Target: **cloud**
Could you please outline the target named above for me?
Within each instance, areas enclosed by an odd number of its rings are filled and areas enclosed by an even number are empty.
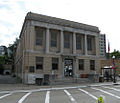
[[[120,22],[119,17],[120,19],[119,9],[120,11],[120,5],[119,7],[120,1],[118,0],[84,0],[0,0],[0,45],[7,45],[13,42],[17,36],[18,38],[23,24],[24,19],[26,15],[29,11],[37,13],[51,16],[61,18],[70,20],[78,22],[87,24],[92,25],[98,26],[102,32],[106,34],[107,39],[109,39],[111,46],[111,52],[114,48],[120,50],[120,47],[116,45],[119,40],[120,36],[119,37],[120,33],[119,26]]]
[[[0,31],[0,37],[1,35],[0,42],[1,40],[0,45],[4,45],[8,46],[8,44],[12,44],[16,37],[18,37],[20,33],[20,29],[21,30],[25,15],[26,14],[24,10],[24,2],[21,0],[8,0],[4,1],[1,1],[0,4],[0,28],[1,26]]]

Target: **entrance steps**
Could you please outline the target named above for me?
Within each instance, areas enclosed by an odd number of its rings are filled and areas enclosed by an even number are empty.
[[[58,79],[50,80],[52,84],[58,85],[63,84],[70,84],[77,83],[79,84],[84,83],[90,83],[92,81],[87,78],[61,78],[63,79]]]

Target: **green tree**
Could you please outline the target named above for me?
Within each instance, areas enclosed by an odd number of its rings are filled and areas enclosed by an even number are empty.
[[[111,59],[114,55],[115,57],[115,59],[120,59],[120,51],[118,50],[114,50],[111,54]]]

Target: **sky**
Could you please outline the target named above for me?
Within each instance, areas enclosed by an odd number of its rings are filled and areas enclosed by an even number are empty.
[[[120,40],[120,0],[0,0],[0,45],[3,45],[7,46],[15,41],[15,39],[19,37],[20,33],[24,21],[25,15],[26,17],[27,12],[32,12],[45,15],[56,17],[69,20],[74,21],[81,23],[97,26],[101,32],[101,33],[106,34],[106,50],[108,47],[108,40],[110,43],[110,51],[111,53],[114,49],[119,50],[120,50],[120,44],[119,46]]]

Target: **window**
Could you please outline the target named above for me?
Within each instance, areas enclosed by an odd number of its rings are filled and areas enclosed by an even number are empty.
[[[52,58],[52,70],[58,70],[58,58]]]
[[[87,39],[87,49],[90,51],[92,51],[92,39],[93,38],[89,37]]]
[[[95,70],[95,60],[90,60],[90,70]]]
[[[34,73],[34,66],[30,66],[29,68],[29,72]]]
[[[36,69],[43,69],[43,57],[36,57]]]
[[[51,47],[57,47],[57,36],[58,32],[56,31],[51,31]]]
[[[36,45],[40,45],[41,47],[43,40],[43,34],[44,30],[40,28],[35,28],[36,34]]]
[[[81,49],[81,36],[80,35],[76,35],[76,49]]]
[[[70,48],[70,34],[69,33],[65,33],[64,36],[64,48]]]
[[[83,59],[79,59],[79,70],[84,70],[84,60]]]

